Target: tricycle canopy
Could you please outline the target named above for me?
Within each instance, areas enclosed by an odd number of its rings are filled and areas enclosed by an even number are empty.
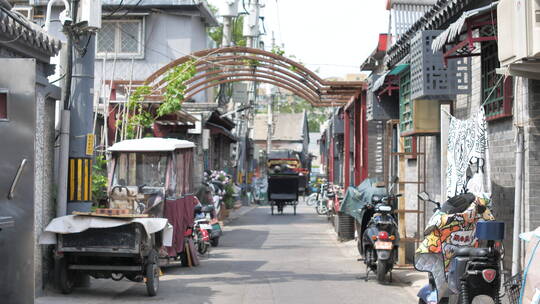
[[[195,147],[195,144],[189,141],[170,138],[156,138],[151,137],[139,139],[126,140],[116,143],[107,150],[113,152],[168,152],[173,151],[179,149],[191,149]]]
[[[165,138],[142,138],[144,139],[126,140],[115,144],[107,151],[112,152],[112,156],[109,168],[109,195],[111,208],[130,209],[135,209],[137,213],[146,213],[157,206],[166,199],[172,199],[193,193],[193,152],[195,145],[191,142],[184,140]],[[162,208],[158,208],[157,212],[151,212],[157,216],[162,216]]]

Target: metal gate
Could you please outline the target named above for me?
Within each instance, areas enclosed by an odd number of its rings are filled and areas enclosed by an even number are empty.
[[[0,303],[33,303],[34,299],[34,157],[34,151],[36,119],[36,63],[34,59],[11,59],[1,58],[0,63],[1,70],[0,75],[0,91],[6,111],[0,120],[0,217],[10,218],[15,222],[9,227],[4,227],[0,232]]]

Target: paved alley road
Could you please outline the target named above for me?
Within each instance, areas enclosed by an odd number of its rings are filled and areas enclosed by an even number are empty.
[[[288,207],[283,216],[271,216],[268,207],[258,207],[227,225],[219,247],[212,250],[209,258],[203,258],[199,267],[193,268],[170,268],[164,270],[165,276],[161,277],[160,291],[156,297],[151,298],[146,295],[145,284],[126,281],[116,282],[109,280],[93,280],[90,288],[76,289],[72,295],[50,294],[37,300],[38,304],[61,303],[171,303],[196,304],[208,303],[225,304],[253,304],[278,303],[282,304],[347,303],[393,303],[416,303],[415,299],[407,293],[400,282],[387,286],[378,285],[374,280],[367,282],[356,278],[363,275],[364,267],[341,246],[335,241],[335,234],[329,233],[331,226],[327,223],[326,218],[315,214],[313,208],[301,204],[298,215],[292,216],[292,208]]]

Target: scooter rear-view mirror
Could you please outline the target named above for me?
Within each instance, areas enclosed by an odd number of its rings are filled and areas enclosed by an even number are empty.
[[[422,192],[418,194],[418,198],[424,201],[431,201],[430,197],[428,193],[424,191],[425,192]]]

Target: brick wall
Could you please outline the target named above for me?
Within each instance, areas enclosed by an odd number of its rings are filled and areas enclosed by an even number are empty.
[[[525,154],[525,206],[524,210],[525,216],[525,220],[523,230],[527,231],[535,229],[540,226],[540,118],[540,81],[531,79],[528,83],[528,96],[524,96],[523,100],[527,101],[528,116],[526,121],[520,121],[526,126],[525,143],[526,147]]]

